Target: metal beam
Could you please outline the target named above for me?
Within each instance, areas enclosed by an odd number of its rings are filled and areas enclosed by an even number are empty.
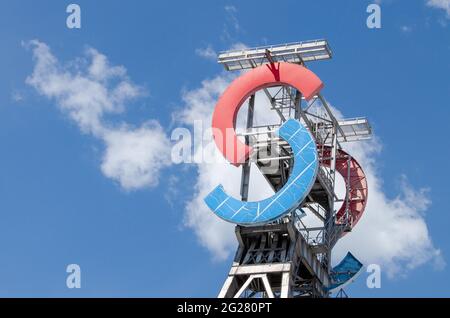
[[[242,169],[241,188],[240,192],[242,201],[248,201],[249,186],[250,178],[250,173],[251,165],[249,160],[243,164]],[[253,126],[254,110],[255,98],[255,94],[251,94],[248,105],[247,121],[246,125],[248,130]],[[250,144],[250,136],[245,136],[245,144],[248,145]]]

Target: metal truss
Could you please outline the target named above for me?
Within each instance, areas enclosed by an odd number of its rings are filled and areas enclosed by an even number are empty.
[[[266,46],[249,49],[221,52],[218,57],[218,62],[224,65],[225,69],[229,71],[247,69],[253,68],[255,65],[259,65],[271,62],[272,61],[280,61],[292,63],[299,63],[329,59],[333,56],[326,40],[314,40],[312,41],[308,41],[271,46]],[[269,58],[265,52],[270,51],[270,56]]]
[[[236,234],[239,244],[234,261],[223,287],[219,294],[219,298],[260,297],[270,298],[277,297],[285,298],[290,297],[326,297],[327,293],[322,287],[329,284],[330,280],[328,273],[302,236],[294,227],[292,222],[288,219],[284,219],[281,223],[251,227],[236,227]]]

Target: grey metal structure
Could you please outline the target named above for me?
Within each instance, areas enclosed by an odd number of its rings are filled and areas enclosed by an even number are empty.
[[[221,52],[218,58],[218,62],[224,65],[225,69],[229,71],[253,68],[255,64],[258,65],[269,63],[269,58],[273,61],[277,62],[280,61],[294,63],[300,63],[327,59],[331,58],[331,51],[326,40],[315,40],[272,46],[264,46],[250,49]],[[270,50],[270,57],[265,53]]]
[[[274,223],[250,227],[236,226],[235,231],[239,246],[227,278],[218,297],[329,297],[327,286],[330,286],[331,252],[342,232],[350,230],[345,221],[335,224],[335,203],[344,201],[335,194],[335,177],[336,155],[342,143],[370,138],[371,128],[366,118],[344,119],[337,119],[323,96],[319,94],[307,103],[300,92],[291,87],[281,86],[263,90],[272,110],[279,116],[279,124],[254,126],[255,95],[250,96],[247,117],[247,130],[243,135],[247,143],[257,150],[248,162],[242,166],[241,197],[243,201],[248,200],[251,162],[255,163],[274,191],[279,190],[287,180],[293,163],[289,145],[272,134],[284,121],[290,118],[298,119],[306,126],[316,139],[318,145],[323,145],[318,149],[320,163],[329,162],[328,166],[321,164],[316,182],[306,200],[300,204],[297,210]],[[303,65],[307,62],[328,59],[332,56],[330,48],[326,40],[311,41],[226,52],[219,54],[218,61],[229,71],[243,70],[276,61],[284,61]],[[312,213],[317,219],[319,226],[306,225],[302,219],[306,213]],[[326,146],[331,147],[331,158],[325,158],[326,154],[322,149]]]

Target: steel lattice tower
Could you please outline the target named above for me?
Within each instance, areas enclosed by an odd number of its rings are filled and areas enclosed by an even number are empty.
[[[358,118],[342,120],[336,118],[325,98],[319,93],[307,102],[298,90],[288,86],[280,86],[262,90],[271,109],[279,116],[279,124],[254,126],[255,93],[248,100],[246,130],[243,134],[246,144],[251,144],[254,149],[265,149],[265,151],[256,151],[242,167],[242,175],[240,192],[242,201],[248,201],[251,163],[255,164],[275,192],[282,188],[289,176],[293,163],[293,157],[289,145],[274,134],[275,130],[290,118],[300,121],[309,131],[316,141],[320,166],[315,183],[307,197],[295,211],[274,222],[256,226],[236,226],[235,232],[239,245],[227,278],[218,297],[328,297],[330,288],[335,280],[331,262],[332,250],[339,238],[352,228],[351,209],[358,204],[357,200],[367,200],[367,182],[363,180],[356,180],[358,169],[362,171],[356,161],[342,149],[342,143],[371,138],[371,128],[366,118]],[[254,68],[260,65],[281,61],[298,64],[306,67],[306,63],[329,59],[333,56],[326,40],[317,40],[290,44],[224,52],[219,55],[218,60],[229,72]],[[336,185],[336,170],[346,179],[346,198],[339,198],[335,191]],[[316,217],[321,226],[305,225],[302,219],[306,212]],[[335,204],[342,201],[344,214],[337,215]]]

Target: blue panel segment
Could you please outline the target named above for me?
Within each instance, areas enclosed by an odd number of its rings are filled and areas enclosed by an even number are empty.
[[[222,185],[217,186],[204,200],[207,205],[216,215],[229,222],[244,225],[254,225],[267,223],[278,219],[296,208],[305,198],[311,189],[316,179],[318,168],[318,161],[316,144],[313,138],[307,129],[298,120],[290,119],[283,124],[276,134],[290,144],[293,152],[294,161],[293,169],[287,182],[280,190],[271,197],[260,201],[252,202],[244,202],[236,199],[228,195],[224,190]]]
[[[357,274],[359,273],[363,266],[363,264],[357,259],[349,251],[344,259],[335,267],[332,269],[331,274],[332,283],[329,288],[330,291],[339,287],[342,288],[346,284],[351,282],[355,279]]]

